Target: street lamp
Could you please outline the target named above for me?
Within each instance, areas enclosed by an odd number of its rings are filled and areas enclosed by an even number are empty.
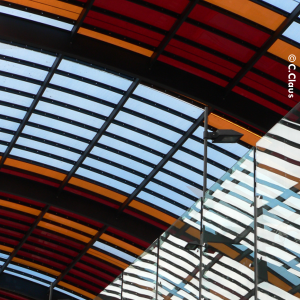
[[[221,130],[219,129],[214,132],[208,132],[208,112],[209,108],[205,106],[204,117],[204,129],[203,136],[204,144],[203,167],[203,195],[201,203],[201,215],[200,220],[201,226],[200,231],[202,236],[203,235],[203,203],[205,198],[205,194],[207,189],[207,147],[208,149],[207,139],[212,140],[213,143],[236,143],[244,135],[240,133],[233,130]],[[203,236],[200,238],[200,242],[192,242],[188,243],[185,247],[186,250],[195,250],[198,246],[200,249],[199,284],[199,299],[202,299],[202,273],[201,275],[202,267],[203,247],[201,240],[204,241]]]

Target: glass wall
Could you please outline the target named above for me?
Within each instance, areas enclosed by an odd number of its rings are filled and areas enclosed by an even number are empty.
[[[283,299],[300,299],[300,149],[300,103],[275,126],[224,175],[208,190],[202,204],[202,197],[189,209],[165,232],[119,277],[101,293],[96,298],[100,299],[186,299],[190,300],[199,299]],[[199,281],[200,268],[202,279]],[[255,263],[257,257],[257,268]]]

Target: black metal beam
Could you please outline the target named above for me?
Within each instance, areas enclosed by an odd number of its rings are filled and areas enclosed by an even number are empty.
[[[52,66],[44,81],[35,97],[30,106],[27,112],[17,130],[14,136],[6,150],[0,161],[0,169],[2,168],[4,164],[6,159],[10,153],[26,124],[33,112],[44,92],[47,87],[48,84],[51,80],[54,74],[62,59],[63,55],[59,54]]]
[[[288,293],[292,294],[293,295],[297,293],[298,292],[300,292],[300,284],[293,287],[293,288],[288,291]]]
[[[17,246],[11,253],[8,258],[2,266],[0,270],[0,276],[6,268],[13,259],[17,254],[18,252],[27,240],[29,236],[30,236],[37,226],[49,209],[51,207],[48,205],[46,205],[41,211],[37,218],[31,226],[30,228],[24,236]]]
[[[104,226],[101,230],[96,233],[95,235],[84,248],[71,263],[58,277],[52,284],[50,287],[50,292],[60,281],[64,280],[63,279],[79,261],[93,245],[103,233],[107,230],[108,226]]]
[[[123,214],[122,218],[116,219],[116,209],[110,207],[106,205],[82,196],[72,193],[63,190],[57,198],[57,188],[31,180],[1,172],[0,173],[0,195],[4,195],[8,197],[9,195],[22,197],[63,209],[88,218],[117,229],[128,234],[136,237],[150,244],[164,231],[142,220],[127,214]]]
[[[151,69],[153,65],[170,41],[174,36],[179,29],[180,27],[185,21],[190,13],[198,3],[198,0],[193,0],[188,3],[188,4],[180,16],[174,23],[172,27],[168,33],[163,39],[157,48],[154,52],[151,57],[150,66]]]
[[[229,93],[240,81],[246,74],[256,63],[268,50],[274,43],[285,31],[299,15],[300,13],[300,4],[298,4],[298,5],[290,15],[282,23],[277,29],[267,40],[260,49],[261,50],[257,51],[247,63],[235,76],[228,84],[226,87],[226,93]]]
[[[123,211],[132,201],[154,177],[164,166],[176,152],[185,142],[194,132],[203,121],[204,119],[204,113],[201,114],[201,115],[192,125],[178,141],[164,157],[149,174],[142,182],[127,199],[120,207],[118,211],[119,214],[123,212]]]
[[[36,48],[63,54],[74,59],[82,60],[86,62],[103,68],[107,68],[119,73],[122,73],[135,78],[139,78],[151,85],[155,85],[159,88],[181,94],[190,98],[195,99],[193,105],[199,105],[198,102],[204,103],[228,115],[266,132],[276,123],[281,119],[281,115],[251,100],[236,93],[232,92],[226,101],[223,101],[225,90],[223,87],[180,69],[161,62],[157,61],[153,69],[149,71],[149,57],[91,38],[78,34],[72,43],[69,43],[70,33],[56,28],[5,15],[1,15],[0,22],[0,39],[6,40]],[[268,118],[264,117],[268,114]]]
[[[96,0],[88,0],[86,3],[86,4],[78,18],[71,32],[71,37],[74,37],[78,31],[84,21],[84,20],[87,15],[89,11],[92,7],[95,1]]]
[[[139,79],[136,79],[130,86],[117,105],[113,110],[107,119],[103,124],[94,137],[90,144],[89,144],[84,152],[73,167],[59,187],[59,192],[63,189],[70,179],[75,173],[85,159],[89,154],[93,147],[94,147],[105,132],[115,117],[120,111],[123,107],[138,85],[140,81]]]

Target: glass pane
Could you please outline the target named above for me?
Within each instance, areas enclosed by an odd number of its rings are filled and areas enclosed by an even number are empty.
[[[0,67],[1,71],[2,71],[30,78],[42,81],[44,81],[45,77],[47,76],[48,72],[43,70],[27,66],[20,64],[7,61],[0,59]]]
[[[21,91],[33,94],[37,94],[38,90],[39,90],[40,86],[32,83],[26,82],[28,81],[23,81],[8,77],[2,76],[0,74],[0,85],[4,87],[10,88]]]
[[[1,141],[10,142],[12,140],[13,136],[13,135],[2,132],[0,132],[0,139]]]
[[[109,116],[113,109],[113,108],[107,106],[96,102],[70,94],[59,91],[54,89],[48,88],[47,88],[43,95],[43,97],[56,100],[61,102],[64,103],[84,109],[105,116]]]
[[[2,115],[11,117],[19,119],[23,119],[26,113],[26,111],[21,110],[5,106],[1,105],[0,106],[0,112]],[[1,123],[2,121],[2,120],[0,121]]]
[[[16,131],[18,128],[20,124],[18,123],[6,120],[0,119],[0,127],[6,129],[13,130],[11,131]],[[0,105],[0,109],[2,108]]]
[[[101,298],[99,299],[107,300],[111,299],[112,300],[119,299],[117,300],[122,300],[122,294],[121,296],[122,290],[122,274],[121,274],[109,285],[94,299],[96,299]]]
[[[299,37],[300,24],[296,22],[293,22],[283,34],[285,36],[299,43],[300,43],[300,35]]]
[[[117,104],[122,97],[122,95],[110,91],[84,82],[67,77],[57,74],[55,74],[52,78],[50,82],[52,84],[70,89],[71,90],[76,91],[101,99]]]
[[[2,91],[0,91],[0,100],[6,102],[19,105],[26,107],[29,107],[31,104],[33,100],[33,98],[30,98],[19,95],[14,94]]]
[[[64,59],[60,64],[58,68],[60,70],[80,76],[93,80],[103,83],[107,85],[115,87],[123,90],[127,90],[131,84],[133,82],[129,80],[112,74],[92,67],[90,67]]]
[[[262,0],[265,2],[277,7],[290,13],[295,9],[298,3],[292,0],[283,0],[285,1],[279,0]]]
[[[15,58],[39,64],[49,67],[51,67],[53,64],[56,58],[57,57],[53,56],[35,51],[15,46],[14,46],[10,44],[0,43],[0,53],[1,55]],[[19,9],[18,12],[20,12]]]
[[[5,152],[7,148],[7,146],[0,144],[0,151],[1,153],[5,153]]]

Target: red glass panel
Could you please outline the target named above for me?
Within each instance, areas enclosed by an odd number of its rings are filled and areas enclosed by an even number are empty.
[[[75,285],[80,288],[86,289],[95,293],[95,294],[99,294],[100,293],[102,289],[96,287],[80,280],[71,276],[67,275],[66,275],[64,279],[66,281],[72,282]]]
[[[288,111],[267,100],[256,95],[239,87],[236,86],[233,90],[235,92],[262,105],[282,115],[285,115]]]
[[[28,300],[28,298],[24,298],[24,297],[17,295],[14,294],[3,290],[0,290],[0,295],[1,295],[11,298],[18,300]]]
[[[182,13],[185,8],[189,3],[191,1],[187,0],[171,0],[173,1],[167,0],[144,0],[148,2],[164,8],[175,12],[178,13]]]
[[[87,24],[100,28],[119,34],[122,36],[130,38],[152,46],[157,47],[162,39],[163,39],[163,35],[130,23],[96,12],[90,11],[84,22]]]
[[[200,22],[201,22],[224,32],[259,47],[268,39],[269,36],[270,35],[258,29],[237,20],[218,12],[206,7],[200,5],[196,5],[196,6],[188,17]]]
[[[4,234],[12,237],[16,237],[14,238],[21,240],[24,235],[25,234],[21,233],[11,230],[5,228],[1,228],[1,234]]]
[[[105,288],[108,284],[99,279],[98,280],[96,276],[91,276],[83,272],[77,271],[79,270],[71,269],[69,273],[81,278],[85,280],[93,283],[100,286]],[[113,278],[111,281],[112,281],[115,279]]]
[[[19,241],[15,240],[0,236],[0,243],[3,243],[8,244],[14,246],[18,245],[19,243]]]
[[[112,276],[99,270],[91,267],[85,264],[78,262],[75,266],[75,267],[83,270],[92,274],[97,277],[105,279],[109,281],[112,281],[116,278]],[[107,271],[106,268],[105,270]]]
[[[20,214],[6,210],[2,209],[0,209],[0,215],[14,219],[24,222],[32,224],[35,220],[35,218],[30,217]]]
[[[120,270],[109,265],[99,260],[93,258],[87,255],[85,255],[80,259],[94,266],[107,271],[111,273],[116,274],[117,277],[121,272]]]
[[[251,58],[255,52],[241,45],[231,41],[223,37],[207,31],[203,29],[187,23],[185,21],[177,32],[177,35],[181,36],[217,51],[239,60],[243,62],[247,62]]]
[[[6,226],[8,226],[15,229],[21,230],[25,232],[29,230],[30,227],[22,224],[18,223],[8,220],[0,218],[0,224]]]
[[[128,1],[122,0],[95,0],[94,5],[120,14],[129,17],[146,23],[160,28],[166,30],[170,30],[172,26],[176,19],[172,17],[159,12]]]
[[[200,70],[196,68],[191,66],[175,60],[171,58],[162,55],[157,59],[159,60],[166,63],[183,70],[210,81],[215,83],[224,87],[228,84],[228,82],[215,76]]]

